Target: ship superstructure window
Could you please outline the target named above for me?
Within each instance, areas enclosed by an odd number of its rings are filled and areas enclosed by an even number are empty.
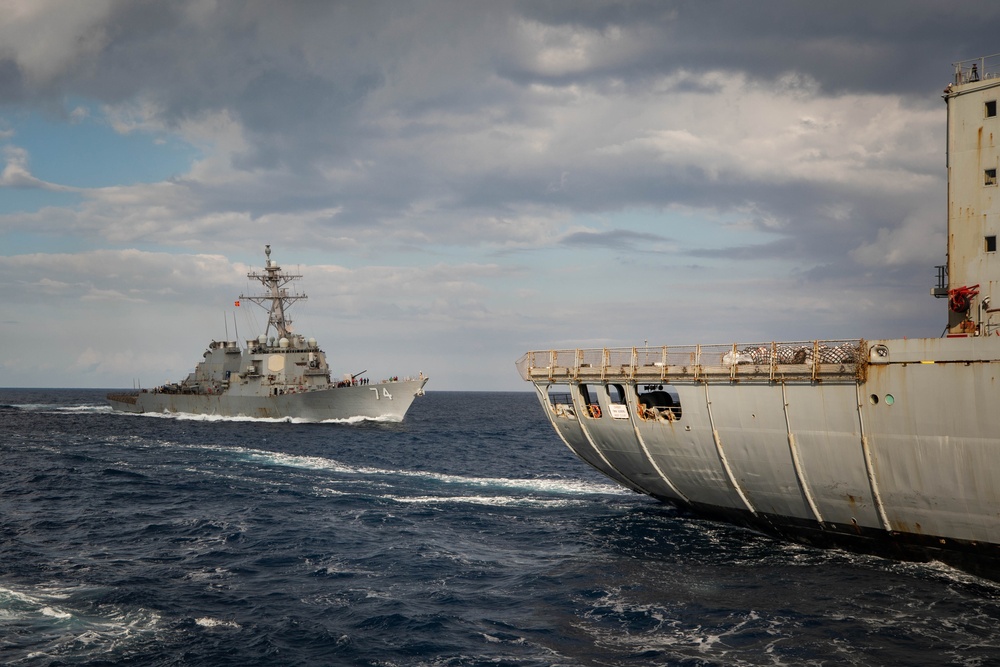
[[[996,252],[997,246],[996,242],[997,238],[995,235],[985,236],[985,248],[986,252]]]
[[[640,417],[647,420],[668,421],[674,421],[681,418],[682,414],[679,396],[676,390],[671,385],[658,384],[636,385],[638,404],[640,408],[639,413]]]
[[[612,419],[629,420],[629,413],[627,405],[625,389],[623,385],[610,383],[605,386],[608,403],[608,411]]]
[[[985,103],[985,117],[995,117],[997,114],[997,104],[996,100],[992,100]]]
[[[993,169],[986,169],[985,172],[984,184],[987,186],[993,186],[997,185],[997,171],[994,167]]]
[[[588,385],[582,384],[579,385],[580,395],[585,406],[585,415],[591,418],[600,418],[602,414],[596,394]]]
[[[547,396],[550,407],[556,416],[571,417],[575,416],[569,385],[549,385],[547,392]]]

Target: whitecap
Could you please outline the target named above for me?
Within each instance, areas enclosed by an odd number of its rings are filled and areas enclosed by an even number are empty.
[[[31,412],[74,413],[108,413],[114,411],[110,405],[98,404],[68,405],[51,403],[24,403],[10,406],[21,410]]]
[[[72,614],[49,606],[45,606],[40,609],[41,614],[47,616],[60,619],[67,619],[72,618]]]
[[[521,507],[530,506],[552,508],[576,506],[581,505],[582,501],[562,499],[547,499],[527,497],[503,496],[405,496],[383,495],[379,498],[407,504],[443,504],[460,503],[493,506],[517,506]]]
[[[79,405],[77,406],[54,406],[54,410],[58,412],[83,413],[108,413],[113,412],[113,408],[109,405]]]
[[[222,620],[205,617],[194,620],[196,624],[202,627],[209,628],[231,628],[238,629],[241,627],[236,622],[229,620]]]
[[[156,613],[142,608],[126,608],[110,605],[102,607],[97,615],[89,605],[85,611],[72,609],[69,592],[79,593],[82,589],[58,589],[52,592],[41,586],[28,592],[7,586],[0,586],[0,619],[13,621],[20,625],[30,624],[36,636],[34,644],[38,649],[32,654],[46,657],[57,656],[76,651],[81,646],[111,647],[123,641],[156,629],[160,619]]]
[[[446,484],[514,489],[554,494],[581,495],[633,495],[630,491],[619,485],[561,478],[522,478],[478,477],[423,471],[348,466],[334,459],[324,457],[295,455],[256,449],[197,445],[190,448],[240,452],[253,460],[276,465],[314,470],[326,470],[344,474],[395,476],[434,480]]]
[[[395,415],[383,415],[375,417],[363,416],[355,416],[337,419],[313,419],[297,417],[258,417],[243,415],[231,415],[203,414],[179,412],[146,412],[142,413],[120,412],[118,414],[140,417],[170,419],[182,421],[217,422],[287,423],[300,424],[339,424],[354,425],[365,422],[390,423],[399,423],[403,418]],[[107,411],[114,411],[111,407],[107,405]]]

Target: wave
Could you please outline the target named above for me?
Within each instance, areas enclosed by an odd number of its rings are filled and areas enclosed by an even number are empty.
[[[403,419],[396,415],[382,415],[377,417],[357,416],[340,419],[329,419],[321,420],[293,417],[271,418],[261,417],[212,415],[178,412],[154,412],[136,413],[117,411],[108,404],[103,403],[95,404],[69,405],[57,403],[23,403],[21,404],[0,404],[0,413],[20,411],[29,412],[95,414],[112,414],[142,418],[169,419],[182,421],[217,422],[283,423],[306,424],[337,424],[354,425],[367,422],[382,423],[398,423]]]
[[[196,625],[206,628],[212,629],[216,628],[239,629],[241,626],[234,621],[220,620],[207,617],[203,617],[195,620]]]
[[[103,655],[113,649],[121,649],[123,643],[156,630],[161,617],[154,612],[140,608],[127,609],[116,605],[95,605],[88,603],[95,595],[100,596],[102,590],[90,588],[47,589],[41,586],[29,592],[15,588],[9,584],[0,584],[0,634],[8,635],[4,643],[5,665],[37,664],[40,658],[58,661],[64,657],[78,658],[86,654]],[[87,613],[75,608],[73,600],[80,597],[85,598],[81,606]],[[7,627],[17,628],[20,632],[10,633],[2,632]],[[101,610],[99,615],[93,613],[94,608]],[[29,628],[31,632],[24,634],[24,628]]]
[[[77,413],[109,413],[113,412],[113,408],[109,405],[81,405],[77,406],[58,406],[53,409],[58,412]]]
[[[584,503],[580,500],[560,499],[547,499],[513,496],[485,496],[481,495],[459,496],[411,496],[383,495],[379,498],[400,503],[437,505],[442,504],[468,504],[501,507],[541,507],[549,509],[578,506]]]
[[[632,492],[618,485],[570,478],[527,478],[479,477],[427,471],[416,471],[404,469],[388,469],[348,465],[334,459],[324,457],[299,455],[242,447],[230,447],[218,445],[186,444],[165,442],[161,444],[181,448],[237,455],[258,464],[328,472],[344,475],[395,477],[423,479],[443,484],[488,489],[518,490],[549,495],[570,495],[574,496],[597,495],[631,496]]]
[[[254,460],[274,465],[315,470],[323,470],[346,474],[419,478],[453,485],[519,490],[556,495],[632,495],[629,491],[618,485],[563,478],[527,478],[477,477],[434,472],[349,466],[335,460],[322,457],[294,455],[255,449],[237,448],[245,455]]]
[[[358,416],[341,419],[316,420],[292,417],[274,418],[243,416],[210,415],[179,412],[174,413],[162,412],[133,413],[115,411],[110,405],[102,404],[67,405],[47,403],[27,403],[23,404],[0,404],[0,412],[9,411],[96,414],[115,414],[134,417],[177,420],[182,421],[219,422],[283,423],[306,424],[340,424],[353,425],[366,422],[385,423],[397,423],[401,421],[400,417],[393,415],[384,415],[376,417]]]
[[[0,405],[0,411],[46,412],[57,413],[109,413],[113,411],[110,405],[93,404],[77,405],[68,406],[63,404],[45,403],[27,403],[23,404],[10,404]]]
[[[366,422],[383,423],[399,423],[402,418],[394,415],[384,415],[377,417],[357,416],[340,419],[315,420],[311,419],[294,417],[268,418],[264,417],[212,415],[178,412],[174,413],[164,412],[149,412],[141,413],[117,412],[121,415],[142,418],[148,418],[169,419],[181,421],[214,422],[232,422],[313,424],[335,424],[354,425]],[[115,412],[112,408],[108,405],[106,412]]]

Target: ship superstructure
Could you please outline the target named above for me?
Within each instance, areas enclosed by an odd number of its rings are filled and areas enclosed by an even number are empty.
[[[240,295],[239,299],[256,303],[268,311],[268,324],[264,333],[241,346],[236,340],[212,341],[195,369],[181,382],[169,383],[148,391],[109,394],[108,398],[115,409],[130,412],[176,412],[198,414],[315,420],[346,419],[357,417],[402,420],[415,396],[422,395],[427,378],[422,375],[401,379],[397,376],[373,383],[360,372],[334,379],[325,353],[315,339],[294,333],[287,311],[291,304],[307,297],[289,290],[288,286],[302,276],[285,272],[271,257],[270,245],[265,247],[264,271],[248,273],[248,278],[262,284],[263,294]]]
[[[1000,276],[997,240],[1000,230],[997,171],[1000,166],[1000,120],[996,117],[1000,91],[1000,55],[956,63],[954,81],[943,93],[948,110],[948,263],[938,268],[938,282],[930,293],[947,300],[948,325],[941,338],[738,343],[651,347],[531,351],[516,362],[522,377],[533,383],[545,413],[563,442],[583,460],[625,486],[711,517],[742,523],[799,541],[840,546],[908,558],[934,558],[1000,573],[1000,431],[993,420],[1000,398],[1000,310],[990,304]]]
[[[997,105],[1000,98],[1000,81],[993,68],[1000,69],[1000,55],[987,58],[956,64],[955,80],[943,91],[948,110],[947,151],[948,195],[948,259],[945,278],[932,293],[948,298],[948,331],[950,335],[991,335],[1000,325],[999,308],[991,308],[993,292],[998,289],[1000,274],[997,239],[1000,234],[1000,198],[998,194],[998,169],[1000,165],[1000,122],[997,115]]]

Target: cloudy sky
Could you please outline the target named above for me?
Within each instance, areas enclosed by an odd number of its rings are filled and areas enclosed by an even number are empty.
[[[255,336],[267,320],[263,310],[233,306],[269,242],[277,262],[304,275],[300,288],[309,296],[291,309],[295,330],[320,340],[337,372],[368,370],[373,377],[427,373],[430,390],[527,390],[513,362],[529,349],[941,335],[947,306],[929,296],[935,265],[945,263],[945,108],[940,96],[957,61],[1000,52],[1000,3],[920,1],[840,2],[632,2],[457,0],[333,2],[0,0],[0,386],[113,387],[150,386],[187,375],[211,339]]]

